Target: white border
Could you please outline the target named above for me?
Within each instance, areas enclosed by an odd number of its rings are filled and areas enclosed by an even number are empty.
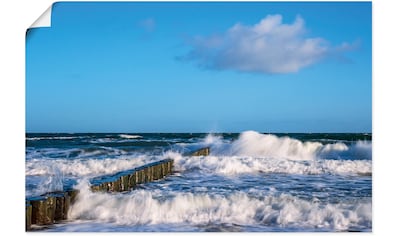
[[[0,171],[2,183],[2,193],[0,194],[2,206],[2,214],[0,214],[1,230],[12,235],[25,233],[23,216],[25,212],[24,205],[25,129],[25,34],[26,30],[46,8],[50,7],[53,2],[48,0],[25,0],[21,1],[1,1],[0,10],[2,37],[0,48],[1,67],[0,72],[0,107],[1,111],[0,130],[0,156],[1,160]],[[380,235],[395,235],[399,230],[397,223],[399,201],[396,192],[399,168],[398,162],[399,156],[398,151],[399,133],[398,126],[399,120],[398,77],[398,46],[399,42],[398,31],[398,12],[397,1],[379,0],[373,0],[373,7],[373,144],[373,234]],[[37,233],[45,235],[53,235],[50,233]],[[77,232],[73,235],[86,235]],[[289,235],[284,233],[278,233],[278,235]],[[295,235],[306,235],[301,232]],[[339,233],[339,235],[346,235],[346,233]],[[318,235],[317,232],[310,235]],[[322,233],[323,236],[328,234]]]

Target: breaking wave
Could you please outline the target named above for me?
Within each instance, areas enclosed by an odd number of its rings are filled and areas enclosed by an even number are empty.
[[[211,154],[218,156],[242,156],[261,157],[281,159],[300,160],[331,159],[361,159],[371,160],[372,154],[372,146],[370,141],[357,141],[348,145],[342,142],[338,142],[327,144],[323,144],[319,142],[305,142],[289,137],[280,137],[270,134],[263,134],[253,131],[248,131],[241,133],[237,140],[230,142],[222,139],[222,137],[211,135],[207,136],[202,143],[203,146],[211,146]]]
[[[133,139],[144,138],[142,136],[138,135],[132,135],[124,134],[120,134],[119,137],[122,138],[129,139]]]
[[[82,137],[74,136],[57,136],[53,137],[26,137],[26,140],[30,141],[47,140],[70,140],[79,138],[83,138]]]
[[[350,204],[342,203],[323,203],[311,200],[305,200],[285,193],[260,197],[252,197],[241,191],[234,192],[228,195],[205,193],[196,194],[185,192],[174,193],[165,198],[165,193],[160,190],[136,190],[128,194],[116,194],[94,193],[90,191],[87,182],[81,181],[77,187],[80,191],[77,200],[70,210],[68,217],[73,220],[93,220],[101,222],[114,223],[120,225],[146,225],[170,223],[179,223],[200,225],[212,222],[225,223],[231,223],[239,225],[256,225],[273,226],[296,227],[304,229],[309,228],[327,229],[336,231],[347,230],[351,228],[370,228],[372,220],[372,207],[370,201],[359,200]]]
[[[174,156],[176,171],[200,170],[208,173],[212,173],[222,175],[230,175],[248,173],[255,173],[259,172],[266,173],[303,174],[343,174],[366,175],[372,175],[372,163],[368,160],[309,160],[301,161],[285,159],[265,158],[246,156],[196,156],[192,157]]]
[[[29,176],[30,175],[52,175],[54,168],[64,175],[77,176],[75,177],[93,176],[116,173],[117,172],[134,168],[145,164],[152,161],[160,159],[154,156],[152,159],[146,155],[137,155],[139,156],[129,157],[110,158],[98,159],[74,159],[70,160],[66,159],[50,159],[44,158],[32,159],[26,162],[26,167],[25,174]]]

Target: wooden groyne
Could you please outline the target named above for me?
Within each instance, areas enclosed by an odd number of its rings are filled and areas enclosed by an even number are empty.
[[[71,204],[75,202],[78,190],[69,189],[65,191],[53,192],[47,193],[40,196],[27,198],[26,201],[26,231],[32,230],[32,224],[39,226],[50,225],[54,223],[62,221],[67,219],[67,213]]]
[[[47,226],[67,219],[67,214],[71,204],[75,202],[78,196],[79,191],[75,189],[67,189],[69,190],[47,193],[37,197],[31,197],[26,199],[26,231],[30,231],[33,230],[32,225],[41,226]],[[127,191],[135,188],[137,185],[161,179],[173,172],[173,159],[167,159],[147,164],[133,169],[120,172],[114,174],[95,178],[90,181],[92,191],[119,192]]]
[[[210,147],[206,147],[199,149],[195,151],[185,154],[187,156],[208,156],[210,153]]]
[[[99,191],[106,192],[122,192],[134,189],[139,185],[161,179],[173,173],[173,159],[167,159],[151,163],[132,169],[109,175],[93,178],[90,182],[91,186],[90,187],[93,192]],[[75,202],[79,195],[79,190],[73,189],[68,189],[63,191],[47,193],[37,197],[31,197],[26,199],[26,231],[30,231],[34,229],[31,225],[42,226],[46,226],[66,220],[68,211],[71,205]],[[185,156],[206,156],[210,154],[210,147],[205,147],[185,154]]]
[[[98,178],[94,178],[91,182],[92,183],[91,188],[92,191],[119,192],[127,191],[133,189],[137,186],[137,185],[161,179],[168,175],[172,173],[173,167],[173,161],[174,160],[170,159],[163,160],[147,164],[134,169],[120,172],[112,175],[104,176]]]

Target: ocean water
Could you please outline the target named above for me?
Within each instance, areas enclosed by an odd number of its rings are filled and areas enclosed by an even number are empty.
[[[47,192],[71,188],[80,189],[79,200],[69,209],[67,221],[49,227],[44,231],[78,231],[82,232],[169,231],[199,232],[210,231],[265,232],[372,231],[372,137],[370,133],[363,134],[264,134],[253,131],[248,131],[241,133],[200,134],[174,133],[116,134],[112,133],[94,134],[90,133],[26,134],[26,197],[39,195]],[[152,161],[173,158],[175,172],[164,179],[141,185],[136,190],[120,193],[94,193],[89,190],[90,178],[134,168]],[[210,156],[186,156],[182,154],[207,146],[211,148]]]

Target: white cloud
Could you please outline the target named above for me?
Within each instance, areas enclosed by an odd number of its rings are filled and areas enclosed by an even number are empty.
[[[306,29],[304,20],[298,16],[292,24],[282,24],[282,15],[268,15],[258,23],[252,26],[248,26],[240,24],[235,25],[222,34],[203,37],[197,37],[193,38],[190,44],[192,48],[190,52],[182,58],[186,60],[191,60],[196,62],[200,66],[209,69],[217,69],[221,70],[228,69],[244,72],[254,72],[270,74],[296,72],[305,67],[313,64],[334,53],[339,48],[333,48],[325,39],[316,37],[312,38],[305,38]],[[345,47],[339,47],[340,52],[349,50],[350,44],[344,43]]]

